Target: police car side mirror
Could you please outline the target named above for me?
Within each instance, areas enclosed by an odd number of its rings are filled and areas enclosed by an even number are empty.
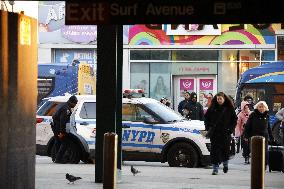
[[[143,121],[144,123],[149,124],[155,124],[159,122],[153,118],[145,117]]]

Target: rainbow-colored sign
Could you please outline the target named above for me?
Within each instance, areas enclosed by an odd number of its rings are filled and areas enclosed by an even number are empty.
[[[230,45],[253,44],[275,44],[276,39],[275,35],[275,31],[280,30],[281,24],[270,24],[268,28],[260,29],[251,24],[246,24],[244,29],[238,29],[234,30],[228,29],[237,24],[221,24],[221,35],[168,35],[169,25],[165,24],[161,27],[150,27],[146,25],[135,25],[129,26],[129,44],[132,45],[188,45]]]

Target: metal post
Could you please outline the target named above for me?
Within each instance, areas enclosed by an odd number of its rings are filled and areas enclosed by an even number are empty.
[[[252,154],[251,163],[251,189],[264,189],[264,182],[265,162],[265,138],[260,136],[255,136],[251,138],[251,156]]]
[[[98,25],[97,36],[98,34],[98,44],[97,55],[98,59],[97,68],[97,89],[97,111],[96,134],[96,140],[95,159],[96,163],[95,172],[95,179],[96,183],[102,183],[103,169],[103,138],[105,133],[110,132],[114,132],[118,134],[118,161],[117,166],[121,171],[121,138],[122,128],[121,124],[122,94],[122,58],[123,54],[122,25]]]
[[[116,189],[117,167],[117,148],[118,136],[114,133],[105,133],[104,136],[103,158],[103,189]]]

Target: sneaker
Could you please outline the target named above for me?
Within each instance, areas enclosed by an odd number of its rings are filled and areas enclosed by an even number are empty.
[[[218,175],[218,170],[213,170],[212,175]]]
[[[226,173],[228,172],[228,166],[224,166],[223,168],[223,172]]]

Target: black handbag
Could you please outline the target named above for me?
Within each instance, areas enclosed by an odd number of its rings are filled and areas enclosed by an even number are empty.
[[[234,137],[231,137],[230,150],[229,154],[231,155],[229,156],[234,156],[236,153],[236,146]]]

